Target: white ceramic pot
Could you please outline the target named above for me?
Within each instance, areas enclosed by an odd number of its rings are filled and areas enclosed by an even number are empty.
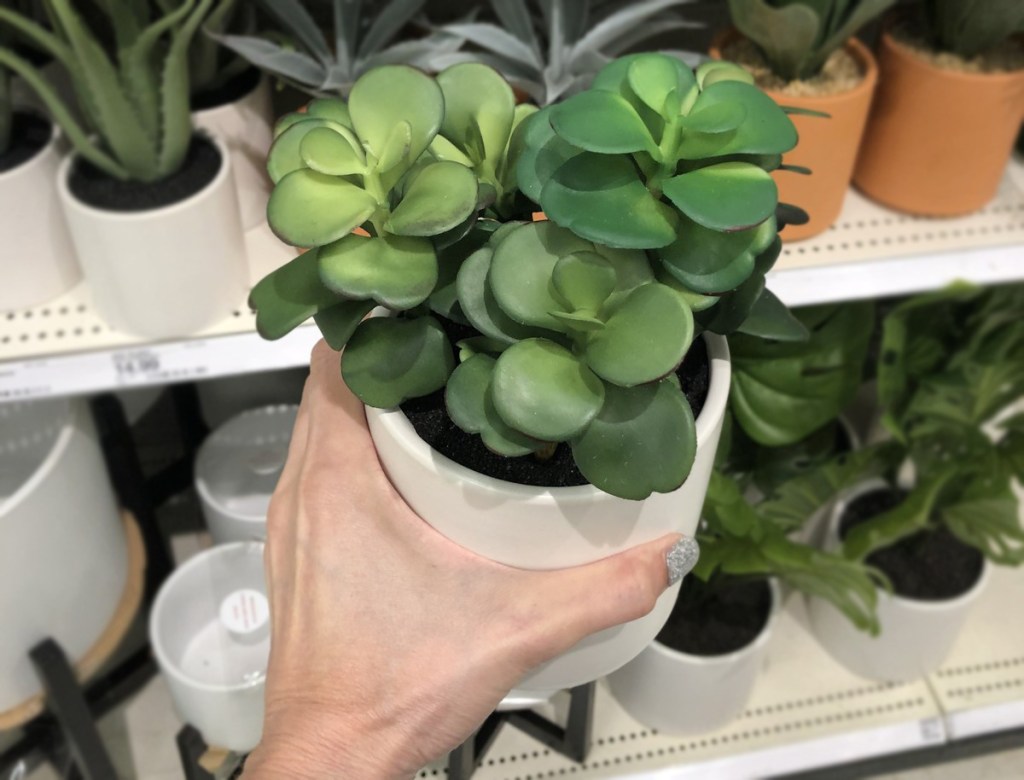
[[[230,152],[243,229],[247,230],[266,222],[266,211],[271,185],[266,169],[266,159],[272,140],[273,113],[269,80],[262,74],[260,80],[247,94],[230,103],[194,112],[193,119],[195,126],[222,140],[227,146]]]
[[[209,745],[245,753],[256,747],[262,733],[264,684],[270,647],[269,615],[263,569],[263,543],[249,542],[218,546],[199,553],[173,572],[160,589],[150,615],[150,641],[158,663],[166,679],[177,714],[200,731]]]
[[[73,663],[87,653],[111,623],[125,589],[128,573],[128,550],[125,532],[88,410],[81,400],[58,399],[28,404],[20,403],[0,404],[0,636],[0,713],[12,709],[40,692],[40,683],[27,655],[33,646],[50,636],[57,641]]]
[[[709,334],[706,338],[711,366],[710,385],[705,405],[697,420],[697,455],[690,476],[679,489],[669,494],[656,493],[644,501],[631,501],[611,496],[592,486],[541,488],[514,484],[488,477],[455,463],[430,448],[418,435],[402,411],[367,408],[367,417],[380,460],[396,489],[416,512],[447,538],[478,554],[504,564],[534,570],[568,567],[592,562],[672,532],[694,535],[712,468],[729,391],[730,366],[726,339]],[[513,695],[527,697],[576,686],[612,672],[637,655],[655,637],[669,615],[678,591],[678,584],[661,595],[653,611],[641,619],[597,633],[524,678]]]
[[[151,338],[170,338],[190,335],[228,316],[244,299],[249,285],[244,239],[227,149],[219,139],[212,139],[221,155],[221,167],[213,180],[202,190],[182,202],[156,209],[136,212],[121,212],[96,208],[83,203],[70,192],[68,179],[75,156],[70,156],[61,164],[57,179],[61,202],[82,268],[89,283],[96,309],[112,328]]]
[[[284,466],[298,408],[293,405],[280,405],[251,410],[233,418],[213,432],[201,446],[195,462],[195,484],[206,522],[215,543],[220,544],[238,541],[264,540],[266,536],[266,517],[272,495]]]
[[[270,405],[298,404],[301,400],[303,389],[309,371],[307,367],[218,378],[197,382],[196,387],[203,419],[210,428],[219,427],[232,418],[248,410]]]
[[[938,601],[917,600],[879,592],[878,613],[881,631],[878,637],[859,631],[831,603],[819,598],[807,598],[811,628],[818,642],[840,663],[852,672],[866,678],[883,681],[898,682],[917,680],[937,670],[948,656],[963,625],[989,578],[989,565],[986,560],[977,583],[967,592],[953,599]],[[846,507],[859,496],[886,485],[882,480],[871,480],[851,491],[834,506],[828,528],[825,548],[831,551],[839,549],[839,525]]]
[[[607,677],[610,690],[620,705],[636,720],[664,734],[681,735],[712,731],[724,726],[741,714],[745,708],[764,663],[777,613],[781,605],[780,588],[771,580],[771,611],[766,625],[749,645],[733,652],[714,656],[698,656],[680,652],[654,641],[633,660]]]
[[[59,128],[54,124],[49,143],[33,157],[16,168],[0,173],[0,210],[4,224],[11,228],[4,230],[3,247],[0,253],[0,312],[29,308],[57,297],[79,281],[81,274],[57,193],[56,178],[61,159]]]

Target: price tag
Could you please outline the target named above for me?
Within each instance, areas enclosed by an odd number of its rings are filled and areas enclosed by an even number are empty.
[[[129,385],[154,381],[154,377],[158,377],[161,367],[161,360],[159,355],[151,349],[140,349],[113,353],[112,358],[117,385]]]
[[[204,351],[204,342],[170,344],[163,347],[152,347],[121,350],[111,354],[115,384],[122,387],[180,382],[207,376],[210,372],[209,357]]]

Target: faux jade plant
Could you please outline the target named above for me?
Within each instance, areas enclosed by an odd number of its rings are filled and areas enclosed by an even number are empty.
[[[729,9],[733,25],[758,48],[775,74],[788,81],[810,78],[819,74],[832,53],[843,46],[859,29],[893,5],[896,0],[729,0]],[[962,4],[959,0],[952,3]]]
[[[490,0],[490,5],[501,26],[484,22],[459,22],[442,28],[455,38],[465,41],[479,50],[439,55],[431,59],[432,66],[441,67],[461,62],[479,61],[495,68],[539,105],[547,105],[584,87],[610,58],[623,54],[631,47],[658,34],[674,31],[691,25],[667,11],[691,0],[645,0],[627,5],[599,0],[538,0],[539,15],[527,0]]]
[[[179,170],[190,145],[193,132],[189,107],[189,47],[214,0],[181,0],[168,13],[157,16],[144,27],[138,27],[132,4],[106,3],[98,5],[115,35],[114,53],[109,52],[69,0],[43,0],[53,22],[53,32],[9,8],[0,8],[0,26],[8,26],[37,48],[56,59],[70,74],[80,109],[89,126],[83,128],[37,68],[10,49],[0,49],[0,67],[8,67],[36,91],[79,155],[113,178],[149,182],[159,180]]]
[[[935,50],[952,52],[966,58],[972,58],[988,51],[1007,38],[1019,32],[1024,32],[1024,5],[1016,0],[921,0],[921,9],[928,41]]]
[[[481,64],[456,65],[433,78],[406,66],[384,66],[359,78],[348,100],[315,100],[305,113],[286,116],[279,122],[267,166],[275,185],[268,207],[270,225],[283,240],[310,250],[257,284],[250,298],[261,334],[278,338],[312,315],[334,349],[345,347],[340,370],[346,383],[368,405],[388,408],[444,388],[451,420],[503,456],[543,455],[566,442],[583,476],[608,493],[634,499],[677,488],[688,475],[696,448],[694,417],[674,375],[697,332],[754,322],[773,332],[793,328],[787,310],[763,292],[763,276],[777,254],[775,187],[766,171],[797,139],[786,114],[747,82],[741,69],[717,63],[694,74],[669,57],[645,54],[611,63],[598,77],[598,87],[565,103],[562,113],[516,106],[511,88],[496,72]],[[598,153],[571,146],[558,132],[590,146],[582,127],[605,127]],[[445,321],[470,329],[455,352],[446,332]],[[552,221],[531,222],[538,201]],[[363,319],[377,305],[395,316]]]

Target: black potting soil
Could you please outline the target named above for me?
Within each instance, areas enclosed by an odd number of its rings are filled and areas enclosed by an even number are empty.
[[[15,113],[12,120],[10,145],[7,150],[0,156],[0,173],[12,170],[22,165],[37,155],[48,143],[52,133],[52,127],[48,121],[34,114],[22,113]]]
[[[766,580],[739,581],[735,582],[721,581],[711,588],[693,575],[684,578],[679,597],[667,622],[656,638],[658,642],[676,651],[699,656],[713,656],[737,651],[753,642],[767,623],[771,608],[771,590]]]
[[[484,475],[519,484],[544,487],[561,487],[585,485],[587,481],[576,467],[569,446],[560,444],[550,459],[540,460],[533,456],[511,458],[498,455],[487,449],[478,435],[465,433],[452,422],[447,413],[443,391],[405,402],[400,406],[421,438],[435,450],[457,463]],[[710,379],[710,364],[703,339],[697,339],[676,374],[695,416],[699,415],[706,398]],[[475,330],[446,320],[441,321],[453,345],[460,340],[479,335]]]
[[[896,594],[907,598],[930,601],[951,599],[966,593],[977,583],[983,569],[983,556],[977,549],[962,542],[943,526],[933,530],[923,530],[873,554],[867,558],[867,563],[883,571],[891,580]],[[881,489],[863,495],[850,502],[843,515],[840,525],[840,537],[844,537],[856,526],[897,506],[905,497],[903,490]]]
[[[216,177],[222,164],[220,152],[211,141],[197,135],[192,142],[182,166],[178,171],[163,179],[153,182],[123,181],[113,178],[90,163],[79,158],[69,177],[69,189],[81,202],[96,208],[120,212],[131,212],[149,210],[171,205],[185,200],[200,191]]]
[[[256,68],[248,68],[218,87],[192,96],[190,102],[193,111],[205,110],[222,106],[236,101],[245,96],[255,88],[259,82],[262,73]]]

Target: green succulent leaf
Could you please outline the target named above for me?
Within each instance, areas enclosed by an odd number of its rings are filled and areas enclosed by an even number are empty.
[[[362,299],[370,298],[394,310],[405,310],[418,305],[427,299],[437,282],[438,268],[435,252],[429,240],[388,235],[370,238],[352,234],[319,249],[319,264],[321,279],[328,288],[351,298]]]
[[[289,173],[307,167],[300,150],[304,138],[314,130],[329,129],[337,134],[345,131],[344,127],[329,120],[309,118],[304,115],[296,115],[303,119],[292,124],[277,136],[269,151],[267,161],[267,171],[272,181],[277,184]]]
[[[346,180],[303,168],[289,173],[277,183],[269,199],[267,212],[269,223],[275,234],[287,243],[302,247],[322,246],[343,237],[365,222],[376,210],[378,205],[375,199],[364,190]]]
[[[513,344],[498,359],[492,382],[492,396],[496,410],[505,423],[528,436],[544,441],[564,441],[580,434],[601,410],[605,396],[605,386],[591,370],[567,349],[545,339],[530,339]]]
[[[752,155],[778,155],[795,148],[798,139],[795,127],[783,109],[771,98],[755,86],[741,82],[729,80],[706,86],[697,99],[690,113],[684,121],[684,127],[691,132],[685,134],[678,153],[685,159],[701,159],[735,154]],[[742,111],[741,120],[732,131],[702,129],[701,125],[711,128],[726,126]]]
[[[551,115],[551,124],[560,137],[571,144],[587,151],[608,154],[644,151],[657,152],[657,146],[642,118],[626,99],[614,93],[600,90],[589,90],[576,95],[557,105]]]
[[[722,293],[736,288],[751,275],[755,265],[755,258],[775,236],[775,223],[771,218],[755,228],[726,233],[706,228],[685,217],[681,222],[679,237],[674,243],[660,251],[658,255],[666,270],[691,290],[701,293]]]
[[[412,141],[412,128],[410,122],[402,120],[396,123],[387,139],[378,154],[376,169],[379,174],[386,174],[393,170],[403,161],[407,161],[407,166],[412,163],[410,156]]]
[[[338,98],[318,98],[313,100],[307,105],[306,112],[307,116],[325,119],[341,124],[352,129],[352,122],[348,106],[345,101]]]
[[[345,347],[360,323],[376,305],[375,301],[355,300],[341,300],[333,305],[319,310],[314,316],[314,320],[327,344],[335,351],[340,351]]]
[[[689,405],[679,388],[667,381],[631,388],[606,386],[604,405],[580,436],[572,441],[573,456],[580,471],[592,484],[608,493],[626,499],[643,500],[653,492],[668,493],[678,488],[686,479],[694,461],[697,446],[695,422]]]
[[[443,387],[455,366],[454,354],[442,327],[432,316],[413,319],[401,319],[390,317],[374,317],[361,322],[350,339],[342,356],[341,370],[345,383],[365,404],[380,408],[392,408],[409,399],[429,394]]]
[[[754,84],[754,78],[750,73],[741,67],[732,63],[719,60],[710,60],[703,63],[697,68],[695,73],[697,82],[702,90],[716,83],[727,81],[737,81],[749,84]]]
[[[568,312],[582,311],[596,313],[616,288],[618,283],[615,267],[604,257],[594,252],[582,251],[563,256],[556,263],[551,275],[551,280],[555,294],[561,298],[561,302]]]
[[[273,340],[282,337],[320,310],[335,305],[339,300],[336,294],[324,286],[319,277],[317,261],[317,251],[313,250],[295,258],[262,279],[253,287],[249,299],[249,306],[256,311],[256,329],[263,338]]]
[[[679,94],[691,85],[680,78],[680,70],[675,59],[664,55],[650,55],[638,58],[629,63],[627,70],[627,82],[633,93],[652,111],[662,113],[667,100],[671,94]]]
[[[784,342],[803,342],[808,340],[810,336],[808,329],[778,297],[766,288],[754,304],[748,317],[738,329],[737,333]]]
[[[458,272],[457,283],[458,296],[462,311],[473,326],[483,334],[507,344],[511,344],[525,339],[538,337],[545,334],[543,330],[524,325],[514,320],[505,313],[495,299],[488,281],[494,252],[490,247],[484,247],[471,255],[465,261]]]
[[[299,144],[299,154],[306,166],[315,171],[332,176],[344,176],[363,173],[366,169],[365,158],[346,137],[330,127],[316,127],[307,132]]]
[[[740,162],[728,162],[713,165],[676,176],[665,182],[664,192],[681,211],[697,223],[712,230],[733,231],[749,228],[763,222],[774,214],[778,198],[777,186],[769,173],[754,165]]]
[[[542,190],[557,170],[563,166],[567,161],[580,154],[580,150],[559,137],[555,132],[550,122],[552,106],[537,112],[523,121],[514,140],[518,141],[520,147],[516,164],[516,176],[520,190],[534,202],[540,202]]]
[[[454,162],[435,162],[416,171],[402,198],[385,224],[387,230],[400,236],[436,236],[454,228],[469,218],[476,211],[478,192],[477,178],[469,168]]]
[[[464,153],[469,151],[469,127],[475,127],[482,144],[483,159],[498,160],[505,151],[512,130],[515,107],[515,99],[511,88],[503,77],[490,67],[479,63],[463,63],[449,67],[437,76],[437,82],[444,96],[445,112],[441,133]]]
[[[440,129],[444,114],[444,98],[435,80],[411,67],[400,65],[386,65],[371,70],[358,79],[351,90],[348,107],[353,127],[361,140],[380,158],[399,122],[408,122],[410,129],[408,160],[417,160]]]
[[[657,75],[659,79],[664,79],[664,71],[660,61],[667,61],[675,70],[675,85],[681,96],[697,86],[694,74],[679,58],[653,53],[637,53],[620,57],[610,62],[601,69],[592,82],[591,88],[622,94],[626,86],[633,94],[637,94],[634,87],[630,85],[630,70],[639,62],[644,63],[636,78],[648,80]],[[657,111],[661,111],[664,100],[661,105],[651,107]],[[658,64],[648,64],[649,60],[658,60]]]
[[[453,321],[468,324],[458,299],[457,279],[460,269],[468,257],[485,246],[498,224],[490,220],[477,220],[472,228],[461,239],[440,248],[435,244],[438,266],[438,280],[429,298],[429,306],[433,312]]]

